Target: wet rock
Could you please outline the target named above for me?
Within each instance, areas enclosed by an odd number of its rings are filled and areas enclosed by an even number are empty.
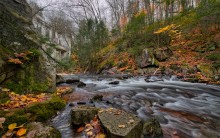
[[[71,79],[67,79],[66,82],[67,83],[79,83],[80,81],[81,80],[77,77],[72,77]]]
[[[142,125],[141,120],[132,114],[124,111],[112,108],[108,109],[99,111],[98,116],[100,120],[100,121],[107,133],[107,137],[112,138],[140,138],[142,135]]]
[[[168,119],[167,119],[162,115],[158,115],[154,117],[159,121],[159,122],[163,124],[167,124],[168,123]]]
[[[69,106],[72,107],[74,106],[74,103],[69,103]]]
[[[100,95],[99,94],[95,95],[92,99],[92,101],[102,101],[103,99],[103,95]]]
[[[61,135],[59,131],[52,127],[47,125],[42,124],[44,123],[38,122],[33,122],[28,124],[27,125],[28,130],[27,134],[27,138],[61,138]]]
[[[108,100],[105,102],[108,104],[113,104],[113,102]]]
[[[77,85],[77,87],[81,88],[86,86],[86,84],[85,83],[80,81]]]
[[[76,103],[79,105],[86,105],[86,102],[81,101]]]
[[[161,127],[159,123],[155,118],[152,118],[144,122],[143,129],[143,131],[144,137],[148,138],[146,137],[158,137],[156,138],[161,137],[163,137],[163,135]]]
[[[76,106],[78,107],[73,107],[71,110],[71,121],[73,125],[73,127],[77,127],[81,125],[83,125],[87,122],[88,122],[94,118],[98,111],[98,108],[87,106]]]
[[[66,82],[64,78],[60,75],[56,75],[56,84],[66,83],[64,82]]]
[[[120,84],[119,83],[119,81],[114,81],[112,82],[108,83],[114,85]]]

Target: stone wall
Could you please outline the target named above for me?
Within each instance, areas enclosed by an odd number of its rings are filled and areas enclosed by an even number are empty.
[[[54,92],[55,88],[56,71],[53,62],[43,51],[41,44],[38,40],[37,36],[31,27],[32,25],[31,13],[31,9],[26,0],[1,0],[0,3],[0,87],[7,87],[13,90],[21,93],[26,92],[36,91],[37,92],[41,91]],[[30,54],[27,59],[21,59],[23,64],[10,63],[9,58],[17,59],[21,58],[14,55],[21,53],[26,53],[24,52],[29,52]]]

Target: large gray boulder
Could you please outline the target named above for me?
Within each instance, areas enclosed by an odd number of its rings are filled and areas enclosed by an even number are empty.
[[[44,52],[43,47],[40,41],[38,36],[32,30],[32,20],[31,9],[26,0],[1,0],[0,3],[0,65],[0,85],[7,87],[14,91],[19,92],[31,92],[35,91],[54,92],[56,83],[56,72],[55,65],[49,56]],[[9,58],[15,59],[19,59],[23,63],[21,64],[13,63],[9,62]],[[26,53],[27,52],[32,52],[27,56],[16,56],[16,54]]]
[[[110,109],[103,109],[99,111],[98,116],[100,120],[100,121],[107,133],[107,137],[110,138],[141,138],[142,136],[142,129],[143,131],[141,120],[134,115],[130,113],[120,110],[112,108],[108,108]]]

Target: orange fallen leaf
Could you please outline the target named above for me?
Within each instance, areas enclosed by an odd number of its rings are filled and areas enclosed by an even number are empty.
[[[81,133],[84,129],[84,127],[81,127],[77,129],[77,133]]]
[[[16,135],[19,136],[21,136],[25,134],[26,134],[27,130],[28,129],[22,128],[21,128],[17,131]]]

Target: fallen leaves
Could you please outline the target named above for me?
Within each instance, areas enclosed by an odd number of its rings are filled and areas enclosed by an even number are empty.
[[[24,63],[19,59],[17,58],[9,58],[8,61],[10,63],[19,64],[17,65],[22,64]]]
[[[43,93],[36,95],[37,94],[32,94],[20,95],[13,92],[10,92],[10,90],[5,88],[4,87],[1,91],[6,93],[10,96],[8,97],[11,99],[6,102],[2,104],[0,104],[0,109],[2,110],[6,110],[20,108],[27,107],[25,106],[29,105],[33,103],[40,102],[47,100],[47,98],[45,94]]]
[[[84,129],[84,127],[81,127],[77,129],[77,133],[81,133]]]
[[[130,119],[128,122],[128,124],[133,124],[135,121],[136,120]]]
[[[68,87],[64,86],[66,87],[62,86],[64,87],[57,87],[56,92],[57,97],[58,96],[63,96],[61,95],[66,94],[72,92],[73,89],[70,87]]]
[[[17,124],[15,123],[11,124],[8,126],[9,131],[10,130],[14,130],[16,128]]]
[[[118,125],[119,128],[123,128],[127,127],[123,124]]]
[[[3,117],[1,118],[0,119],[0,128],[3,129],[2,123],[3,124],[4,123],[6,119]]]
[[[91,138],[104,138],[106,137],[105,134],[104,134],[98,119],[96,115],[93,120],[90,121],[90,123],[88,123],[83,127],[81,127],[77,129],[77,133],[85,133],[86,137]]]
[[[27,130],[28,129],[22,128],[21,128],[17,131],[16,135],[19,136],[21,136],[25,134],[26,134]]]
[[[1,137],[4,138],[11,138],[15,136],[15,135],[19,137],[19,138],[23,138],[20,136],[24,136],[26,134],[27,130],[28,129],[22,128],[25,126],[23,125],[17,126],[17,123],[12,123],[14,124],[10,124],[8,127],[8,131]]]

